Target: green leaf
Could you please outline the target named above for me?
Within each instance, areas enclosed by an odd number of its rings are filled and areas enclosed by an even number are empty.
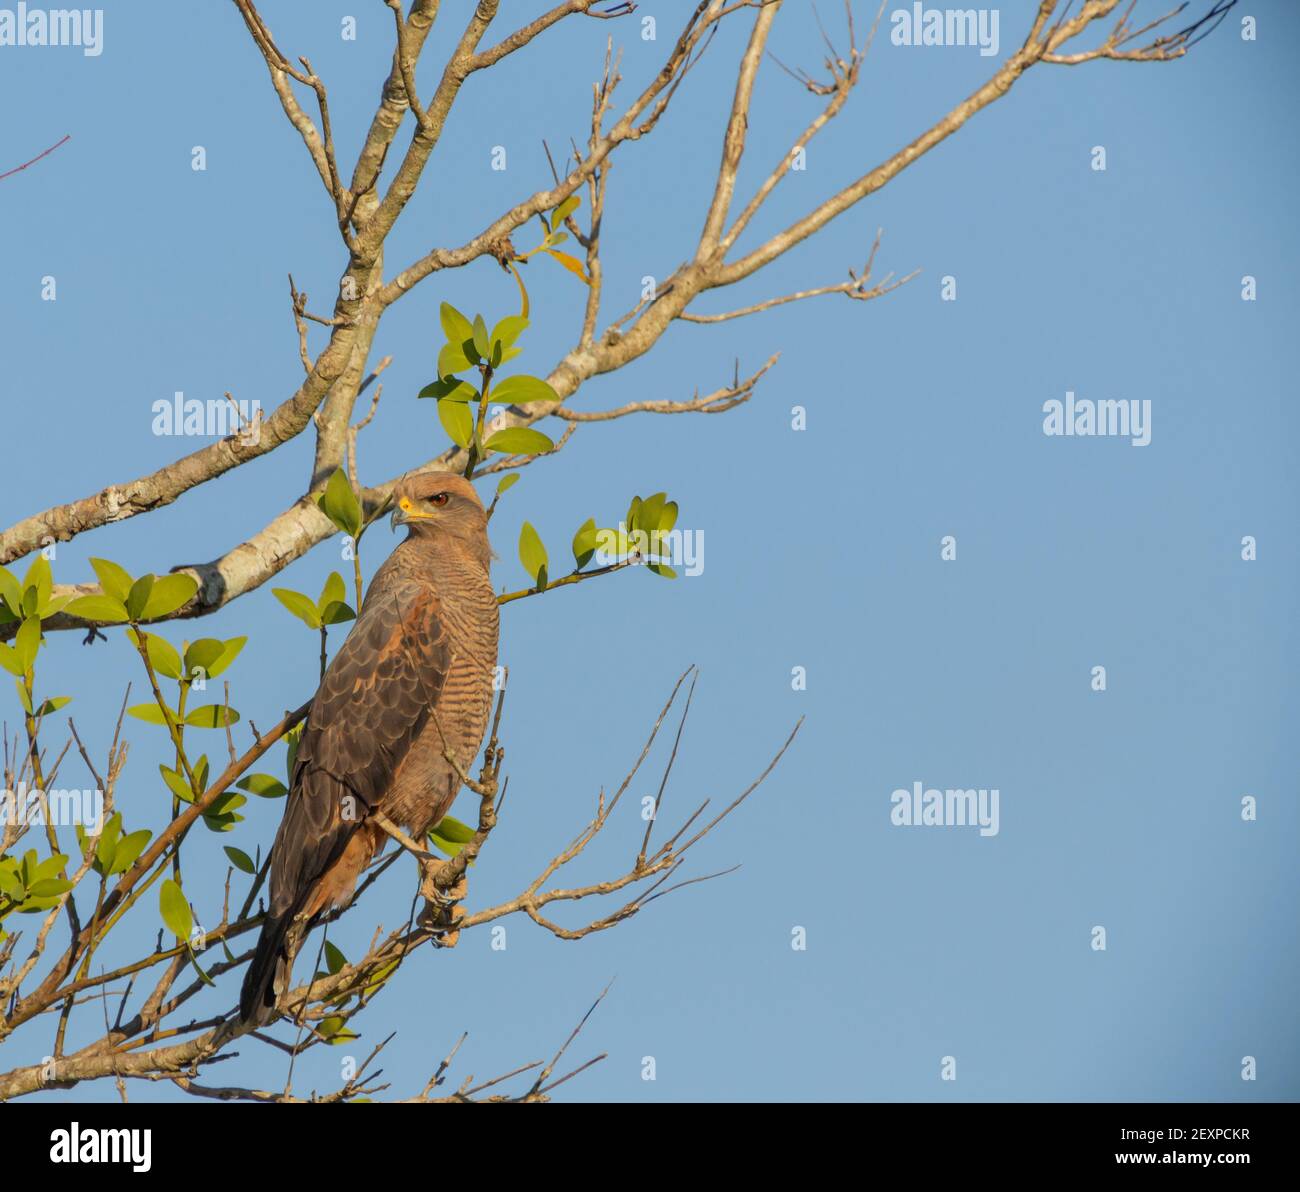
[[[590,518],[581,525],[573,538],[572,549],[576,565],[578,569],[585,567],[595,553],[598,531],[594,519]]]
[[[120,835],[121,823],[121,814],[115,812],[105,824],[95,847],[95,867],[102,874],[107,874],[115,856]]]
[[[476,315],[473,323],[472,334],[473,345],[480,358],[488,358],[491,353],[491,346],[489,341],[488,330],[482,315]]]
[[[443,302],[440,306],[440,321],[446,340],[450,343],[458,345],[462,344],[473,339],[473,328],[468,319],[449,303]]]
[[[134,629],[128,629],[128,635],[132,641],[137,643],[142,637],[149,661],[155,672],[168,678],[180,680],[182,672],[182,664],[180,655],[170,643],[155,634],[142,633],[138,635]]]
[[[437,370],[440,378],[449,379],[454,379],[457,373],[462,372],[471,367],[471,362],[461,345],[448,342],[440,351],[437,363]]]
[[[21,673],[25,674],[31,670],[39,649],[41,637],[41,625],[39,617],[34,616],[24,619],[15,636],[13,647],[17,661],[22,669]]]
[[[124,604],[134,582],[130,574],[118,564],[109,560],[91,557],[90,561],[105,595]]]
[[[132,620],[140,620],[153,588],[155,577],[151,574],[146,574],[136,579],[127,596],[125,603],[128,614]]]
[[[149,620],[168,616],[184,606],[196,594],[199,582],[192,576],[184,574],[171,574],[155,580],[141,614],[142,619]]]
[[[504,476],[498,483],[496,490],[498,496],[509,490],[520,478],[517,472],[512,472]]]
[[[22,608],[22,589],[17,580],[12,573],[0,565],[0,598],[15,619],[21,616]]]
[[[662,563],[650,562],[646,564],[648,570],[664,578],[674,579],[678,577],[675,569],[669,565]]]
[[[281,798],[287,795],[288,791],[285,785],[270,775],[259,773],[255,773],[246,776],[235,783],[238,788],[263,798]]]
[[[460,402],[443,400],[438,402],[437,408],[439,420],[451,439],[458,447],[468,448],[473,439],[474,423],[473,416],[468,405]]]
[[[505,378],[494,387],[491,393],[493,400],[517,405],[535,402],[559,402],[559,396],[550,384],[540,378],[521,374]]]
[[[324,584],[316,607],[322,612],[329,604],[346,601],[347,592],[345,583],[341,575],[337,571],[331,572]]]
[[[182,801],[188,803],[193,803],[195,796],[186,777],[178,771],[171,769],[164,765],[160,764],[159,769],[164,781],[174,795]]]
[[[574,194],[559,205],[553,212],[551,217],[550,228],[552,233],[562,226],[565,220],[581,204],[581,196]]]
[[[224,728],[233,725],[239,721],[241,715],[233,708],[227,708],[221,705],[211,704],[192,709],[186,714],[184,723],[188,726],[209,729]]]
[[[21,679],[25,671],[19,662],[17,651],[7,645],[0,643],[0,665],[11,674]]]
[[[160,890],[159,902],[161,917],[166,927],[181,941],[188,941],[193,925],[193,917],[191,909],[179,884],[171,878],[164,880]]]
[[[337,946],[326,940],[324,947],[324,957],[329,975],[335,975],[348,964],[346,957]]]
[[[354,1041],[360,1036],[345,1027],[345,1019],[341,1016],[332,1016],[321,1021],[315,1028],[318,1035],[330,1045],[338,1045]]]
[[[545,586],[548,557],[545,547],[536,530],[530,523],[525,521],[521,527],[518,547],[519,557],[524,569],[539,588]]]
[[[353,490],[346,474],[341,468],[332,475],[319,499],[319,505],[322,510],[337,527],[354,538],[359,534],[362,524],[362,508]]]
[[[30,592],[36,592],[35,605],[32,611],[37,612],[49,601],[52,588],[52,575],[49,563],[43,554],[38,553],[29,566],[23,580],[24,598]]]
[[[452,376],[444,376],[426,386],[417,394],[417,398],[435,398],[439,400],[466,402],[476,402],[480,395],[478,390],[467,382]]]
[[[34,709],[31,698],[24,679],[16,679],[15,684],[20,704],[23,709],[29,716],[34,714]]]
[[[327,626],[346,622],[355,619],[356,614],[350,605],[342,601],[335,601],[325,606],[321,613],[321,623]]]
[[[243,851],[233,846],[223,846],[223,850],[235,867],[243,872],[251,875],[256,874],[256,867],[250,857]]]
[[[319,629],[321,622],[320,616],[315,602],[303,594],[289,589],[273,588],[273,595],[292,613],[312,629]]]
[[[521,315],[505,316],[496,324],[491,333],[494,357],[499,347],[503,353],[512,347],[518,337],[529,325],[529,320]]]
[[[68,696],[51,697],[44,700],[34,714],[39,717],[47,716],[65,706],[72,701],[72,697]]]
[[[113,623],[119,623],[128,620],[128,613],[123,602],[112,596],[90,595],[73,599],[63,610],[70,615],[90,621]]]
[[[665,533],[672,530],[676,523],[679,509],[677,503],[672,501],[666,501],[660,515],[658,528],[660,532]]]
[[[63,893],[72,888],[74,883],[69,880],[61,878],[46,878],[37,881],[28,887],[28,896],[32,898],[43,898],[54,897]]]
[[[147,723],[165,725],[169,722],[162,710],[155,703],[144,703],[127,708],[128,715]]]
[[[488,449],[510,454],[537,455],[554,449],[554,443],[548,436],[531,428],[523,427],[509,427],[496,432],[487,439],[485,445]]]
[[[247,637],[237,637],[223,641],[213,638],[201,639],[189,645],[185,652],[185,676],[190,679],[195,678],[198,671],[208,678],[215,677],[227,669],[242,650],[247,641]]]
[[[109,872],[109,876],[119,873],[123,873],[133,865],[146,846],[152,835],[149,829],[142,829],[121,838],[117,845]]]
[[[467,843],[475,837],[475,830],[462,822],[449,815],[445,815],[435,827],[436,832],[445,839],[453,842],[462,844]]]

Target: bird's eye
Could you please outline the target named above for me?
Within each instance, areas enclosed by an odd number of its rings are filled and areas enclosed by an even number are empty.
[[[437,507],[445,506],[449,500],[449,494],[445,492],[433,494],[430,498],[430,503]]]

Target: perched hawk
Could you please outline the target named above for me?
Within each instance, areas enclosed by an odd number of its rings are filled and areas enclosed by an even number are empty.
[[[444,742],[462,769],[468,771],[479,749],[489,716],[498,641],[498,608],[489,578],[490,553],[484,508],[471,484],[450,474],[426,474],[402,483],[394,494],[393,526],[407,525],[408,535],[375,574],[351,631],[327,670],[312,704],[299,742],[285,812],[272,849],[267,916],[242,988],[240,1010],[244,1023],[264,1022],[289,983],[294,955],[317,916],[351,898],[359,874],[388,840],[370,814],[377,809],[418,840],[447,813],[462,783],[444,755]]]

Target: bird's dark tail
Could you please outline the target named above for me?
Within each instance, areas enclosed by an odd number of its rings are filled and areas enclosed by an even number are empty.
[[[240,1018],[242,1023],[250,1027],[260,1026],[268,1019],[280,995],[288,986],[300,932],[291,931],[294,920],[292,913],[284,916],[269,916],[264,923],[253,957],[245,974],[240,997]]]

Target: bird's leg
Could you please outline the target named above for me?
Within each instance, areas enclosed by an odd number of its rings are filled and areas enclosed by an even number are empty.
[[[452,885],[444,887],[444,866],[449,863],[438,859],[421,863],[421,875],[420,895],[425,899],[425,906],[418,919],[420,926],[430,931],[436,947],[454,947],[459,941],[459,924],[465,913],[460,904],[467,895],[467,880],[463,871]]]

